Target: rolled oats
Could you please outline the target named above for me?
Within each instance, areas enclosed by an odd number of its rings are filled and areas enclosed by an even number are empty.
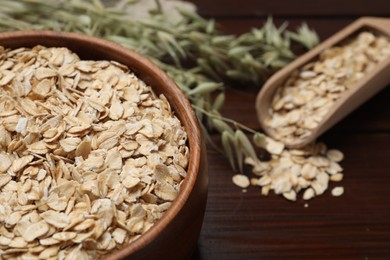
[[[342,181],[343,177],[343,174],[342,173],[338,173],[330,176],[330,181],[337,182],[338,182]]]
[[[293,190],[289,190],[291,191],[285,192],[282,194],[284,198],[286,198],[288,200],[292,201],[296,201],[297,197],[297,195],[295,191]]]
[[[283,148],[280,152],[279,148],[276,155],[273,146],[267,147],[272,150],[267,151],[272,154],[272,158],[269,162],[255,161],[250,158],[246,158],[245,163],[252,166],[252,172],[259,178],[253,178],[244,185],[242,180],[248,177],[244,175],[235,175],[233,181],[237,185],[244,188],[250,185],[255,186],[260,186],[262,195],[267,196],[271,190],[287,199],[291,201],[296,201],[298,193],[303,192],[303,200],[309,200],[324,193],[328,187],[329,181],[341,181],[343,177],[342,169],[338,162],[332,161],[328,158],[328,154],[341,154],[341,152],[334,149],[328,151],[326,147],[322,142],[317,144],[312,144],[300,149],[293,149]]]
[[[250,184],[250,182],[249,178],[245,175],[241,174],[236,174],[238,175],[234,175],[232,179],[234,184],[238,186],[239,187],[243,188],[247,188]]]
[[[136,239],[153,225],[163,215],[177,195],[184,180],[188,163],[189,150],[186,144],[187,136],[179,120],[174,116],[164,95],[157,97],[150,87],[140,80],[124,66],[115,62],[103,61],[82,61],[67,48],[48,48],[37,46],[31,49],[25,48],[14,50],[0,48],[0,253],[2,258],[39,259],[91,259],[102,256]]]
[[[333,188],[331,194],[332,192],[332,195],[336,197],[341,196],[344,192],[344,188],[340,186],[339,187],[335,187]]]
[[[305,200],[309,200],[313,198],[315,196],[315,192],[313,188],[310,188],[306,189],[303,195],[303,199]]]
[[[327,157],[331,160],[335,162],[339,162],[343,160],[344,156],[342,152],[337,150],[329,150],[327,153]]]
[[[354,87],[354,83],[376,67],[376,65],[390,56],[390,39],[384,36],[378,35],[367,31],[363,31],[346,42],[339,46],[332,47],[322,52],[316,60],[304,66],[292,74],[276,92],[272,101],[268,118],[264,121],[269,127],[273,129],[275,138],[284,142],[291,144],[303,140],[310,135],[311,131],[316,128],[328,112],[335,102],[341,98],[345,92]],[[329,151],[331,155],[341,160],[339,153],[334,155]]]

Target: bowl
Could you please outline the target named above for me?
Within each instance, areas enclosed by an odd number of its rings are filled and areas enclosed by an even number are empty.
[[[112,42],[99,38],[76,33],[45,31],[18,31],[0,33],[0,44],[6,48],[33,47],[37,45],[42,45],[46,47],[65,47],[78,54],[81,59],[88,60],[112,60],[128,66],[139,78],[152,87],[155,93],[165,95],[176,115],[179,119],[187,132],[190,152],[189,164],[187,170],[187,175],[178,195],[170,207],[156,223],[136,240],[104,257],[106,259],[122,259],[128,257],[132,259],[152,259],[156,258],[179,259],[189,258],[195,249],[203,221],[207,197],[207,189],[208,181],[206,157],[206,152],[198,121],[189,101],[184,94],[178,87],[158,66],[139,54]]]

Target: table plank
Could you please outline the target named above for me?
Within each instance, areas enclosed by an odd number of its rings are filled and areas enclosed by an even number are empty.
[[[338,16],[358,16],[365,15],[388,16],[390,12],[390,6],[388,0],[371,0],[373,1],[357,0],[353,1],[347,0],[324,0],[320,1],[300,0],[291,0],[287,1],[283,0],[275,0],[271,1],[267,0],[245,0],[241,1],[231,0],[189,0],[197,5],[199,10],[203,15],[216,17],[219,16],[259,16],[268,15],[283,16],[287,15],[304,16],[329,16],[333,17]]]
[[[259,187],[249,187],[246,193],[233,185],[231,179],[234,174],[225,158],[216,151],[209,150],[209,194],[205,218],[197,249],[192,259],[378,259],[390,259],[390,205],[387,200],[390,183],[390,108],[388,104],[390,99],[390,89],[386,88],[334,127],[319,139],[330,147],[342,150],[346,157],[342,164],[346,178],[339,184],[345,187],[345,194],[338,198],[330,196],[330,189],[336,185],[334,182],[324,194],[308,202],[302,200],[300,195],[297,202],[293,203],[271,193],[268,197],[261,196]],[[222,110],[223,114],[255,129],[260,128],[256,118],[254,103],[259,88],[248,88],[236,86],[227,90],[226,103]],[[353,20],[349,15],[341,17],[333,18],[316,17],[312,16],[300,17],[291,16],[293,25],[304,20],[319,32],[322,40]],[[255,18],[244,12],[249,17],[223,17],[216,18],[226,33],[241,33],[262,22],[264,18]],[[285,17],[276,17],[276,22],[280,23]],[[215,140],[219,138],[216,134],[212,136]],[[252,176],[249,170],[245,173]]]
[[[390,208],[387,201],[390,182],[390,162],[389,133],[368,134],[339,132],[336,127],[322,138],[329,147],[342,149],[347,157],[342,164],[346,176],[341,185],[345,186],[345,194],[337,199],[330,195],[330,189],[337,184],[333,183],[325,194],[308,202],[301,199],[294,203],[289,202],[273,194],[267,197],[260,196],[260,188],[251,187],[244,193],[231,183],[232,171],[223,156],[214,152],[209,152],[210,185],[207,209],[198,248],[198,254],[195,259],[278,259],[286,257],[290,259],[354,259],[367,257],[377,259],[390,254]],[[308,203],[309,207],[305,208],[304,203]]]

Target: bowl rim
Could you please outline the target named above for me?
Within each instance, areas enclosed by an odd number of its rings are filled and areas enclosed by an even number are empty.
[[[154,63],[144,56],[132,50],[114,42],[101,38],[84,34],[72,32],[63,32],[43,30],[30,30],[26,31],[13,31],[0,33],[0,46],[7,46],[19,41],[24,42],[32,41],[34,42],[30,47],[38,45],[45,46],[44,42],[48,40],[57,41],[64,41],[64,45],[59,47],[65,47],[80,55],[68,45],[72,42],[93,46],[100,48],[104,51],[109,51],[124,58],[132,61],[137,60],[141,71],[149,67],[148,75],[153,77],[164,86],[164,90],[169,90],[171,95],[165,95],[171,107],[174,102],[176,107],[173,109],[176,115],[183,114],[179,118],[186,131],[188,136],[189,152],[189,163],[187,169],[187,174],[177,196],[173,201],[171,205],[159,220],[148,230],[135,240],[125,245],[120,249],[103,256],[104,258],[111,259],[123,258],[135,252],[153,241],[163,229],[167,227],[169,224],[182,209],[189,197],[194,187],[199,174],[201,159],[201,145],[202,141],[199,123],[191,104],[183,92],[167,74]],[[132,69],[130,65],[124,64],[142,80]],[[38,43],[42,40],[42,44]]]

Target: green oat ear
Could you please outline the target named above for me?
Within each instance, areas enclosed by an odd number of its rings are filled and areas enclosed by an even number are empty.
[[[265,135],[261,133],[258,132],[253,135],[253,142],[257,147],[261,148],[265,148],[266,146],[266,142]]]
[[[287,36],[291,38],[294,41],[298,42],[304,46],[308,49],[310,49],[316,46],[319,42],[319,38],[317,34],[311,29],[310,29],[306,23],[304,23],[298,28],[296,33],[292,32],[287,32]]]
[[[257,157],[256,153],[251,143],[248,138],[241,130],[237,130],[235,134],[235,137],[237,141],[242,149],[244,154],[249,157],[254,158],[252,159],[258,160]]]
[[[213,105],[212,103],[212,109],[218,111],[221,109],[225,101],[225,94],[226,93],[222,92],[215,98]]]
[[[212,120],[213,127],[217,129],[220,133],[223,133],[225,131],[232,135],[234,134],[234,132],[232,128],[225,122],[219,119],[215,118]]]
[[[226,155],[233,170],[236,170],[235,157],[233,149],[233,146],[235,146],[234,141],[234,136],[228,132],[227,131],[223,131],[222,134],[221,138],[222,140],[222,144],[225,154]]]

